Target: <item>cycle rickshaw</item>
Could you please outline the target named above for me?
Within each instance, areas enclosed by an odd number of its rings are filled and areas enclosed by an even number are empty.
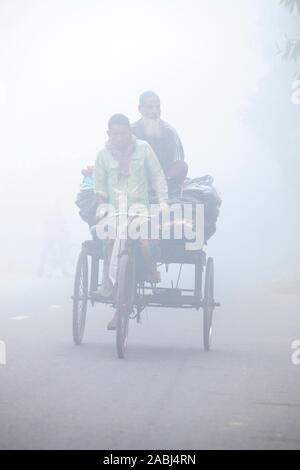
[[[161,240],[158,264],[166,265],[167,271],[170,264],[179,264],[180,268],[176,286],[164,287],[145,283],[140,275],[142,269],[136,241],[128,239],[122,244],[118,255],[118,265],[114,300],[108,300],[98,295],[100,262],[104,258],[103,247],[103,242],[94,236],[92,240],[83,241],[77,264],[73,295],[73,338],[76,345],[80,345],[83,339],[88,303],[93,306],[97,303],[110,304],[116,309],[117,318],[116,335],[116,345],[118,357],[124,358],[128,334],[129,320],[134,319],[140,321],[142,311],[147,307],[186,308],[194,308],[198,311],[203,309],[203,343],[204,351],[208,352],[211,348],[213,314],[215,307],[221,305],[214,300],[214,264],[212,256],[207,258],[203,249],[195,251],[186,250],[185,240]],[[178,287],[181,269],[184,264],[194,265],[194,284],[193,289],[183,289]]]

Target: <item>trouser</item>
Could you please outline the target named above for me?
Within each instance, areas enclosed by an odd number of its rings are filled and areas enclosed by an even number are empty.
[[[159,240],[141,239],[137,240],[138,246],[143,258],[144,272],[144,280],[149,282],[153,282],[157,281],[157,274],[156,257],[154,254],[158,250]],[[102,283],[100,289],[100,294],[105,297],[112,297],[114,290],[114,286],[109,276],[109,270],[112,253],[114,242],[112,239],[103,240],[103,248],[104,256],[102,276]]]

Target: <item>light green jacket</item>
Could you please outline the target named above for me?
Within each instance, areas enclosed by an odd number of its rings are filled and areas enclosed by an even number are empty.
[[[118,161],[112,156],[111,151],[107,148],[102,149],[99,153],[96,159],[94,171],[95,187],[95,192],[106,199],[106,201],[114,206],[117,211],[119,208],[119,200],[120,196],[127,196],[128,209],[133,204],[142,204],[149,208],[149,189],[155,193],[155,202],[162,205],[166,203],[168,196],[168,189],[167,184],[163,170],[154,152],[151,147],[147,142],[136,139],[134,152],[131,156],[128,176],[120,175]]]

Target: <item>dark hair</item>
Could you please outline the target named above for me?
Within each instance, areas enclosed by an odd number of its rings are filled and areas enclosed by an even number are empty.
[[[108,124],[108,129],[112,129],[110,128],[115,125],[124,126],[131,128],[129,119],[125,115],[121,114],[115,114],[109,119]]]
[[[143,105],[144,101],[148,98],[150,98],[155,97],[159,99],[158,95],[154,92],[150,90],[149,90],[142,93],[139,98],[139,105]]]

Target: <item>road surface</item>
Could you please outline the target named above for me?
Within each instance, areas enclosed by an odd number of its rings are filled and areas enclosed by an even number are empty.
[[[0,449],[296,449],[300,449],[300,365],[293,365],[291,360],[293,340],[300,339],[300,298],[296,291],[279,291],[268,285],[248,288],[218,281],[216,298],[223,304],[215,313],[214,323],[213,351],[204,354],[202,347],[202,312],[184,310],[148,309],[143,315],[142,323],[131,322],[126,360],[117,360],[114,333],[106,330],[106,324],[113,313],[109,307],[98,305],[89,308],[84,344],[79,347],[72,344],[71,321],[71,303],[72,279],[57,278],[53,279],[30,278],[14,283],[8,279],[1,286],[0,338],[6,344],[6,365],[0,365]]]

